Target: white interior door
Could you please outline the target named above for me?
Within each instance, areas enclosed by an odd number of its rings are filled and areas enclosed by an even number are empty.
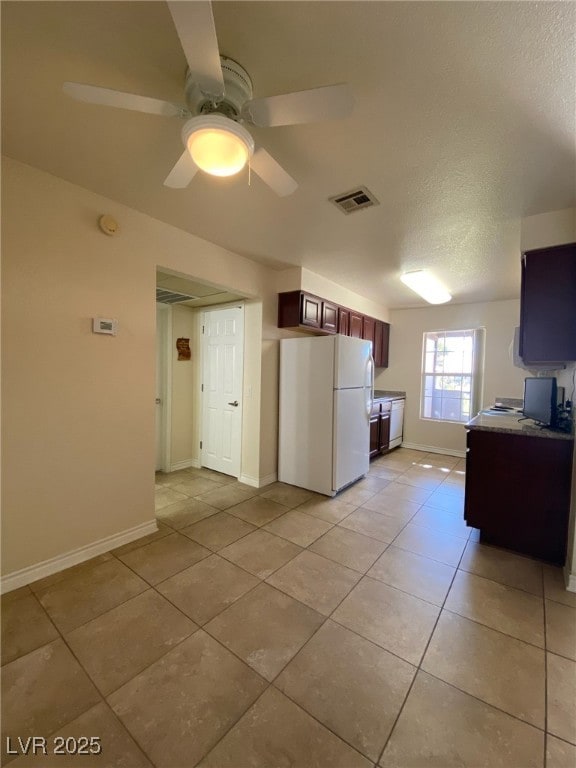
[[[203,401],[201,465],[236,477],[240,474],[243,378],[243,349],[244,315],[242,306],[204,312],[202,340],[203,354],[202,387]]]

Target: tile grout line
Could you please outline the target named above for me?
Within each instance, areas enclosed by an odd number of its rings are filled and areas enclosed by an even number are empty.
[[[34,597],[60,636],[60,638],[90,682],[100,699],[99,703],[104,705],[111,713],[114,719],[118,721],[125,732],[144,756],[149,759],[152,765],[157,766],[151,758],[139,743],[133,734],[119,718],[87,670],[70,645],[65,635],[52,620],[48,612],[37,596],[31,591]],[[57,729],[47,736],[50,738],[63,729],[98,705],[99,704],[93,704],[70,720],[63,724]]]
[[[328,729],[331,732],[338,738],[343,741],[360,754],[365,757],[372,762],[376,766],[381,758],[383,751],[383,749],[376,761],[372,761],[372,758],[368,757],[365,753],[361,753],[357,748],[352,745],[345,739],[340,735],[335,732],[327,725],[319,720],[311,713],[304,707],[294,700],[283,691],[282,691],[275,685],[276,681],[289,664],[293,662],[304,650],[306,647],[326,624],[330,620],[342,627],[348,631],[352,632],[354,635],[371,644],[383,651],[390,654],[404,663],[410,664],[413,668],[415,666],[410,662],[385,648],[384,648],[371,640],[343,625],[335,619],[332,618],[334,614],[340,606],[357,586],[361,583],[364,578],[372,578],[367,575],[373,564],[362,573],[360,578],[350,589],[342,598],[329,615],[325,617],[325,619],[319,627],[301,647],[295,655],[287,662],[273,679],[270,684],[277,690],[291,700],[297,706],[303,710],[307,714],[322,725],[323,727]],[[415,671],[414,677],[408,690],[405,699],[405,701],[410,691],[417,674],[418,668],[417,666]],[[410,518],[398,532],[395,538],[400,535],[400,534],[409,523],[412,518]],[[381,557],[384,552],[390,547],[393,542],[388,543],[384,542],[379,543],[386,543],[386,548],[378,557]],[[384,746],[384,750],[396,723],[396,719],[389,734],[389,736]],[[431,634],[430,639],[434,631],[439,617],[442,609],[441,607],[438,616]],[[375,541],[380,541],[372,537],[367,536],[367,538],[370,538]],[[417,597],[409,593],[403,593],[408,594],[412,597]],[[395,589],[397,589],[389,585],[385,585]],[[446,598],[448,594],[449,590],[448,588],[446,595]],[[456,569],[453,578],[454,578],[457,571]],[[403,705],[401,706],[400,712],[402,711]],[[435,609],[439,606],[434,605]],[[312,545],[308,545],[307,549]],[[342,565],[341,563],[337,563],[338,565]],[[418,509],[417,511],[413,514],[417,514]],[[366,535],[365,533],[360,535]],[[335,560],[330,562],[336,562]],[[402,591],[401,589],[396,591]],[[289,597],[293,597],[291,594]],[[415,599],[421,599],[420,597]],[[425,650],[422,657],[423,658]]]
[[[287,593],[264,580],[259,583],[265,584],[270,587],[276,590],[282,594],[287,596],[302,605],[309,609],[313,610],[324,619],[320,625],[305,642],[298,650],[284,665],[274,677],[271,681],[270,681],[265,678],[262,678],[267,682],[267,686],[260,696],[254,701],[226,732],[222,736],[216,743],[201,759],[202,760],[206,758],[210,753],[225,737],[239,721],[257,702],[264,694],[268,689],[272,687],[282,695],[286,696],[292,702],[307,715],[320,724],[324,728],[334,735],[337,738],[345,743],[353,749],[360,755],[363,757],[367,757],[362,753],[355,747],[347,742],[344,738],[333,731],[330,727],[323,723],[319,720],[306,709],[289,697],[285,692],[280,690],[275,684],[275,682],[285,669],[304,649],[311,641],[330,618],[331,614],[327,616],[321,613],[317,610],[299,600],[292,595]],[[362,579],[364,574],[363,574],[357,582],[351,586],[350,590],[346,593],[342,599],[334,609],[332,612],[333,613],[346,598]],[[213,638],[216,640],[227,650],[231,652],[245,664],[252,671],[257,672],[244,660],[239,657],[230,649],[225,646],[216,638]],[[260,585],[257,585],[249,591],[247,594]],[[374,766],[377,764],[370,759],[372,758],[365,758],[373,762]],[[308,547],[306,547],[301,550],[304,551],[308,551]],[[214,637],[206,630],[210,637]],[[276,570],[280,570],[283,566]],[[321,555],[318,556],[322,557]],[[357,636],[361,637],[360,635]],[[263,677],[262,675],[259,676]]]
[[[372,563],[364,572],[356,571],[356,573],[360,573],[362,574],[360,578],[351,588],[347,593],[342,599],[338,605],[329,616],[323,616],[324,620],[318,628],[313,634],[291,659],[288,661],[276,676],[272,682],[271,682],[267,680],[255,670],[247,664],[244,660],[239,657],[232,651],[228,648],[216,638],[214,638],[207,630],[203,630],[224,648],[235,656],[253,672],[263,678],[267,684],[267,685],[260,695],[240,716],[226,733],[228,733],[234,726],[249,710],[259,699],[266,691],[271,686],[275,683],[274,682],[277,678],[282,672],[288,664],[290,664],[292,660],[296,658],[298,655],[317,633],[324,626],[328,620],[335,621],[335,620],[331,618],[333,613],[336,611],[339,606],[348,596],[357,585],[361,582],[364,577],[370,578],[374,578],[368,576],[368,572],[373,565]],[[437,624],[440,616],[442,612],[444,610],[444,605],[447,599],[447,597],[452,586],[457,572],[458,572],[459,568],[459,566],[458,566],[457,565],[455,572],[455,573],[451,581],[450,586],[446,594],[446,596],[442,605],[439,612],[438,617],[436,621],[425,649],[423,653],[419,664],[416,668],[416,672],[414,676],[413,680],[407,693],[399,713],[397,718],[396,719],[388,737],[388,739],[381,754],[379,759],[382,759],[382,756],[390,738],[393,732],[399,717],[403,709],[407,699],[409,695],[415,679],[419,670],[421,669],[421,665],[424,658],[433,635],[436,629]],[[148,588],[152,589],[163,598],[172,605],[181,613],[188,619],[190,620],[190,617],[186,614],[180,609],[172,603],[171,602],[166,596],[158,592],[157,587],[160,584],[164,582],[160,582],[159,581],[157,585],[153,584],[148,584],[145,579],[139,574],[135,574],[149,585],[148,586]],[[236,599],[239,600],[243,598],[243,597],[247,595],[257,587],[261,584],[265,583],[268,586],[274,589],[279,589],[272,585],[267,583],[265,579],[262,579],[254,574],[249,574],[251,575],[258,579],[258,584],[257,584],[245,593],[238,598]],[[325,535],[330,531],[334,529],[334,527],[338,526],[339,523],[332,523],[331,527],[327,531],[312,542],[304,547],[303,547],[301,551],[308,551],[306,550],[313,551],[308,548],[313,545],[318,539]],[[376,643],[375,643],[367,638],[365,638],[352,630],[348,628],[346,628],[347,630],[352,632],[357,635],[357,636],[383,650],[388,653],[390,653],[395,656],[397,654],[394,654]],[[365,536],[370,539],[374,541],[378,541],[382,544],[386,544],[386,546],[382,553],[377,557],[379,557],[394,543],[392,542],[383,542],[370,536],[366,534],[359,534]],[[202,625],[197,625],[199,628],[204,629],[204,626],[225,611],[232,605],[237,601],[235,600],[232,604],[227,606],[221,611]],[[219,550],[215,551],[210,550],[210,555],[208,555],[201,560],[196,562],[200,563],[200,562],[213,554],[218,556],[222,558],[224,560],[228,560],[223,555],[219,555]],[[257,530],[264,530],[263,526],[257,526],[255,530],[250,532],[244,536],[240,537],[241,538],[235,541],[239,541]],[[136,595],[129,598],[118,605],[108,610],[113,610],[113,609],[122,605],[138,596],[139,595]],[[114,557],[126,567],[130,570],[133,570],[117,556],[111,553],[112,557]],[[39,602],[45,613],[47,611],[46,610],[42,604],[41,604],[39,599],[36,595],[32,590],[30,590],[31,594],[33,594],[37,602]],[[69,647],[64,637],[63,633],[61,633],[59,629],[54,625],[57,632],[62,638],[65,643],[67,647]],[[265,577],[267,578],[277,571],[283,567],[288,563],[285,563],[278,568],[273,571]],[[167,524],[171,531],[176,533],[180,533],[180,529],[173,529]],[[286,512],[290,511],[294,511],[298,509],[298,507],[289,507]],[[303,605],[307,604],[303,603],[296,598],[295,598],[291,595],[288,596],[292,599],[295,600]],[[130,680],[142,673],[145,670],[141,670],[133,676]],[[98,618],[103,615],[103,614],[99,614],[99,616],[94,617],[87,622],[85,623],[88,623],[93,620]],[[126,727],[122,722],[122,724],[126,730],[127,730],[131,737],[135,740],[131,733]],[[226,734],[224,734],[215,745],[210,749],[213,749],[216,745],[218,743],[222,740]],[[410,523],[411,517],[406,523],[401,530],[405,530],[403,529]],[[185,639],[180,642],[183,642],[194,634],[197,630],[194,630],[191,635],[188,636],[188,638],[183,638]],[[349,513],[346,517],[349,517],[355,510],[361,507],[357,507]],[[221,510],[217,509],[216,512],[217,513],[223,512],[227,512],[228,508],[225,510]],[[187,568],[192,567],[198,563],[193,563],[192,566],[185,566],[187,567],[181,570],[186,570]],[[338,738],[347,743],[342,737],[337,734],[335,734]],[[146,669],[157,661],[159,661],[159,659],[157,659],[145,668]],[[418,506],[420,508],[425,505],[426,505],[426,502],[424,502]],[[277,534],[272,534],[272,532],[268,531],[268,533],[279,536],[279,538],[285,538]],[[303,710],[312,717],[316,720],[313,715],[311,715],[302,707]],[[240,567],[243,571],[244,569],[240,566],[235,563],[233,563],[236,567]],[[283,513],[276,519],[281,519],[282,516],[287,513]],[[284,695],[291,700],[289,696],[283,692],[280,692]],[[107,706],[110,707],[110,706],[106,700],[104,696],[104,700]],[[526,642],[518,638],[513,638],[516,639],[520,642]],[[82,668],[83,670],[84,668],[79,660],[77,659],[78,662]],[[401,660],[405,663],[411,663],[409,662],[408,662],[404,659]],[[418,597],[414,595],[410,595],[412,593],[405,593],[414,597]],[[351,745],[350,746],[358,752],[359,752],[356,748]],[[337,561],[331,561],[336,563],[342,566],[342,564],[341,563],[337,563]],[[328,727],[322,723],[321,724],[324,728]],[[446,684],[451,685],[450,683],[446,683],[446,681],[441,681]],[[186,536],[186,535],[187,534],[181,534],[187,538],[191,538]],[[460,565],[461,559],[462,561],[462,555],[459,561],[459,565]],[[515,716],[508,714],[510,713],[504,713],[510,715],[508,716],[513,717]],[[327,557],[324,559],[330,560],[332,559]],[[391,585],[387,585],[395,589],[397,589]],[[50,620],[53,625],[52,619],[51,621],[49,614],[48,617]],[[167,654],[163,654],[160,658],[161,658]],[[97,689],[99,694],[102,695],[98,689]],[[297,706],[301,707],[296,702],[295,702]],[[192,620],[194,624],[198,624],[197,623]],[[400,535],[401,531],[396,535]],[[104,611],[104,614],[106,613],[109,611]],[[176,572],[181,574],[181,571]],[[468,617],[463,617],[465,618],[469,620]],[[487,704],[487,701],[482,703]],[[223,484],[223,488],[224,486],[228,484]],[[419,556],[425,557],[427,557],[423,555]],[[543,599],[545,605],[545,600],[543,597]],[[521,722],[527,722],[522,720],[521,720]],[[236,542],[231,542],[231,544],[235,543]],[[178,574],[173,574],[173,576],[177,575]],[[171,576],[166,578],[168,578],[168,579],[172,577]],[[142,592],[141,591],[140,595],[144,593]],[[251,498],[256,498],[256,496],[255,496]],[[300,503],[303,504],[307,502],[305,502]],[[295,558],[291,558],[292,561]],[[433,559],[431,558],[427,558],[431,560]],[[246,573],[251,573],[247,571],[246,571]],[[377,578],[376,581],[380,581]],[[281,592],[283,591],[281,590],[277,590]],[[309,606],[305,606],[309,608],[311,607]],[[504,635],[506,634],[504,633],[500,633]],[[402,658],[400,657],[396,657],[400,659]],[[440,680],[442,679],[440,678],[436,678]],[[455,688],[457,687],[455,686],[451,686]],[[477,700],[481,701],[483,700],[479,699]],[[496,706],[495,709],[499,709]],[[212,750],[209,750],[208,754]],[[322,555],[321,555],[319,556],[326,557]],[[435,607],[438,608],[437,604]],[[495,631],[500,631],[498,630],[492,630]],[[116,718],[117,716],[113,713]],[[507,635],[505,635],[509,637],[511,636]],[[403,550],[406,551],[410,551],[408,550]],[[455,567],[453,566],[448,566],[451,567]],[[356,570],[354,569],[349,569],[352,570]],[[397,590],[400,591],[404,591],[402,590]],[[85,626],[83,625],[78,625],[81,626]],[[488,626],[486,625],[481,625],[484,626]],[[494,706],[492,705],[487,705],[490,706]],[[323,522],[327,522],[329,521],[325,521]],[[290,541],[289,539],[286,541]],[[144,545],[142,546],[146,546],[148,545]],[[317,554],[319,553],[315,553],[313,554]],[[348,566],[344,566],[342,567],[346,567]],[[505,586],[507,585],[503,585],[501,586]],[[286,594],[288,593],[284,593],[282,594]],[[423,598],[419,598],[417,599],[421,599]],[[479,623],[481,622],[477,622],[475,623]],[[492,629],[491,627],[488,629]],[[457,690],[461,690],[459,689],[457,688]],[[466,695],[470,695],[472,694],[468,694]],[[475,698],[477,697],[473,697],[471,698]],[[371,758],[367,759],[371,760]],[[413,514],[417,514],[417,511],[416,513]],[[341,521],[338,522],[342,522],[342,519]],[[293,556],[296,557],[297,555]],[[132,572],[136,573],[135,571]],[[318,614],[321,615],[322,617],[322,614]],[[169,651],[165,652],[168,653]],[[435,677],[434,675],[431,676]],[[123,685],[126,684],[125,682]],[[166,581],[166,579],[165,580],[162,581]],[[318,613],[318,611],[315,612]],[[76,658],[75,655],[74,658]],[[328,730],[330,730],[329,727]],[[145,751],[144,754],[146,754]],[[243,502],[238,502],[241,503]],[[315,516],[310,516],[313,517]],[[323,518],[318,518],[321,519]],[[343,520],[345,519],[344,517]],[[202,521],[197,521],[200,522]],[[351,529],[346,529],[349,530]],[[300,546],[302,545],[297,545]],[[414,553],[417,554],[419,553]],[[230,562],[232,561],[227,561]],[[442,561],[437,561],[440,562]],[[473,574],[476,575],[478,574]],[[428,601],[423,601],[426,602]],[[173,646],[176,647],[178,646]],[[426,673],[429,674],[431,673]],[[125,681],[128,682],[130,681]],[[502,711],[504,710],[499,710]],[[518,719],[520,718],[515,718]],[[321,721],[316,721],[319,722]],[[532,726],[535,727],[537,726]],[[358,753],[361,754],[363,753]],[[203,759],[205,758],[200,758]]]
[[[419,672],[421,671],[421,666],[426,654],[433,636],[435,632],[443,610],[455,580],[459,565],[464,554],[463,551],[451,581],[445,597],[427,642],[422,653],[413,678],[399,711],[377,761],[377,766],[381,763],[383,756],[390,741],[400,718],[403,712]]]
[[[255,706],[260,699],[266,692],[269,688],[273,687],[283,695],[285,694],[273,685],[273,681],[279,676],[285,668],[302,650],[308,643],[325,624],[328,620],[329,616],[325,616],[315,609],[313,609],[320,617],[321,615],[324,619],[318,628],[311,636],[303,645],[292,658],[287,661],[286,663],[274,678],[272,682],[268,680],[261,675],[249,665],[247,664],[245,660],[236,655],[236,653],[223,644],[223,643],[213,636],[208,630],[204,630],[207,634],[217,642],[226,650],[230,652],[244,664],[253,672],[258,675],[266,682],[266,686],[262,692],[247,708],[231,725],[222,735],[208,751],[202,756],[196,765],[197,765],[209,755],[222,741],[228,734],[238,723],[247,713],[251,708]],[[241,596],[238,600],[242,598],[254,590],[261,584],[266,584],[266,586],[270,587],[285,595],[308,608],[311,609],[311,606],[308,606],[304,603],[291,595],[289,595],[273,585],[269,584],[266,580],[259,580],[259,584],[256,585]],[[204,624],[206,624],[207,624],[215,618],[223,613],[230,606],[226,606],[222,611],[217,614]],[[308,716],[313,717],[307,711],[294,702],[296,706],[303,710]],[[274,573],[288,563],[285,563],[273,572]],[[307,547],[303,547],[301,552],[307,551]],[[331,732],[324,724],[320,723],[322,726]],[[350,591],[357,585],[355,584],[351,587]],[[290,562],[296,558],[292,558],[287,562]],[[343,741],[345,741],[335,734],[333,734],[339,738]],[[360,754],[362,754],[358,750],[354,750]],[[348,592],[343,599],[350,593]],[[269,578],[270,574],[265,578]],[[203,625],[201,628],[203,629]]]
[[[329,618],[340,626],[344,626],[335,620],[331,618],[332,614],[330,614],[330,615],[326,617],[318,629],[306,642],[298,651],[292,659],[290,659],[278,673],[272,682],[270,682],[264,678],[263,679],[270,684],[266,687],[269,687],[269,685],[273,685],[275,681],[286,667],[292,660],[296,658],[296,657],[313,638],[321,628],[322,627],[325,625]],[[387,649],[384,648],[376,643],[375,643],[367,638],[364,637],[358,633],[357,633],[353,630],[351,630],[347,627],[344,628],[351,632],[364,640],[373,644],[377,647],[389,653],[390,653],[397,658],[405,663],[411,663],[406,661],[408,660],[401,658],[403,657],[398,656],[392,652]],[[233,650],[229,648],[219,641],[218,638],[217,638],[210,634],[211,633],[207,630],[204,630],[206,633],[216,641],[224,648],[230,652],[243,663],[246,664],[245,660],[238,656],[236,654]],[[438,678],[434,675],[430,673],[426,673],[429,674],[431,674],[432,677],[434,677],[444,683],[449,685],[457,690],[458,690],[467,695],[469,695],[473,698],[483,703],[483,704],[487,704],[488,703],[483,701],[483,700],[476,697],[471,694],[470,694],[465,691],[463,691],[456,686],[450,683],[448,683],[440,678]],[[367,570],[363,572],[363,573],[360,579],[359,580],[352,588],[342,600],[341,603],[345,599],[352,590],[353,589],[358,585],[364,576],[368,577],[369,578],[373,578],[368,576],[368,569],[369,571],[372,566],[369,566]],[[508,715],[514,718],[514,719],[518,719],[519,721],[529,725],[533,725],[532,724],[518,718],[511,714],[506,712],[503,710],[501,710],[493,705],[488,704],[488,706],[494,706],[494,708],[500,711],[504,714]],[[420,669],[421,663],[424,657],[428,646],[432,636],[435,630],[437,622],[439,618],[438,617],[431,635],[425,650],[424,651],[420,664],[416,669],[417,669],[417,671]],[[223,610],[210,619],[203,625],[197,625],[201,628],[205,628],[203,627],[211,621],[212,621],[212,618],[215,618],[223,612],[230,606],[226,606]],[[328,730],[332,730],[316,718],[304,708],[303,708],[305,712],[319,722],[323,726],[328,728]],[[237,599],[240,599],[251,592],[254,589],[260,585],[256,585],[239,598]],[[346,743],[349,743],[338,734],[335,733],[335,732],[331,731],[336,736]],[[310,542],[312,543],[308,545],[301,551],[304,551],[304,549],[308,549],[314,542]],[[245,666],[247,666],[253,671],[257,673],[255,674],[259,674],[258,672],[248,665]],[[298,600],[291,595],[287,595],[293,599],[297,600],[297,602],[302,602]],[[282,695],[286,695],[290,700],[292,700],[287,694],[282,691],[280,692],[284,694]],[[526,642],[518,638],[514,638],[512,639],[516,639],[520,642]],[[411,593],[404,593],[416,598],[418,596],[411,595]],[[499,632],[499,633],[509,637],[511,637],[511,636],[504,634],[506,633]],[[328,530],[332,530],[337,524],[335,524]],[[357,751],[355,747],[352,746],[354,745],[349,744],[349,746],[353,748]],[[390,543],[388,543],[386,547],[386,549],[392,544]],[[443,605],[440,609],[440,611],[439,616],[440,616],[441,611],[443,610]],[[474,622],[480,624],[480,626],[486,626],[488,625],[483,625],[479,622]],[[296,705],[300,707],[302,705],[300,705],[296,702],[294,702]],[[391,586],[393,585],[386,585],[395,589],[397,588],[393,587]],[[363,755],[369,759],[370,761],[371,757],[370,759],[367,755]],[[435,606],[433,607],[438,607],[437,605],[433,604],[430,604]],[[260,583],[267,583],[262,580]],[[141,671],[136,674],[140,674],[143,670],[141,670]],[[451,587],[454,579],[454,577],[451,583]],[[336,611],[338,606],[333,610]],[[306,605],[305,603],[301,603],[302,605]],[[447,593],[445,600],[447,598],[448,592]],[[537,728],[539,728],[536,726],[531,726]],[[341,565],[343,564],[339,563],[337,564]],[[456,573],[458,569],[456,569],[455,573]],[[267,585],[270,586],[273,588],[272,585]],[[305,606],[309,608],[311,607],[309,606]],[[378,540],[373,539],[373,540],[378,541]],[[282,590],[278,590],[281,592],[282,592]],[[404,591],[402,590],[397,590],[400,591]],[[407,697],[409,692],[408,690]],[[371,538],[373,537],[369,537],[367,538]],[[325,559],[329,559],[331,558],[327,558]],[[280,566],[280,568],[282,567],[284,566]],[[282,594],[286,594],[288,593],[284,593]],[[421,599],[423,598],[419,598],[417,599]],[[425,601],[423,602],[427,602],[429,601]],[[416,676],[417,675],[415,675],[414,680]],[[394,726],[393,726],[392,730],[393,730]],[[363,754],[365,753],[361,753],[359,754]],[[250,532],[253,533],[254,531]],[[321,535],[320,537],[317,538],[321,538]],[[491,629],[490,627],[487,628]],[[391,731],[390,736],[392,732],[392,731]],[[321,534],[324,535],[326,535],[325,534]],[[184,614],[185,616],[187,615],[185,614]],[[136,676],[135,674],[134,678]],[[262,675],[259,676],[262,677]],[[407,522],[406,525],[408,524]],[[216,554],[218,553],[213,553]],[[332,561],[335,562],[337,561]],[[450,566],[453,567],[455,566]],[[280,569],[275,569],[278,570]],[[466,618],[468,617],[463,617]],[[497,631],[499,630],[494,630]]]
[[[478,696],[467,691],[427,670],[419,667],[417,671],[419,671],[460,692],[480,703],[505,715],[521,723],[538,731],[544,736],[545,734],[545,729],[519,717],[505,710],[498,706],[478,697]]]
[[[324,728],[325,728],[335,736],[353,749],[359,754],[371,762],[376,767],[378,760],[375,761],[346,740],[343,736],[331,729],[330,726],[318,719],[315,715],[310,712],[302,705],[291,697],[284,691],[277,687],[276,682],[277,680],[284,671],[304,650],[308,645],[326,624],[331,621],[351,632],[357,637],[390,654],[391,652],[374,642],[356,632],[341,624],[334,619],[332,617],[334,613],[344,601],[361,582],[368,572],[364,571],[358,580],[342,598],[329,615],[319,614],[324,617],[324,621],[322,623],[298,650],[297,653],[288,660],[275,676],[270,683],[275,689],[285,696],[310,717],[320,724]],[[391,654],[403,662],[409,664],[411,664],[395,654]],[[368,570],[373,566],[369,566]],[[388,544],[386,550],[390,545]]]
[[[96,685],[88,671],[69,645],[65,637],[56,626],[55,628],[59,633],[63,641],[94,687],[102,702],[106,705],[113,715],[120,723],[124,729],[140,750],[153,765],[156,766],[152,758],[144,748],[137,740],[133,733],[123,721],[117,715],[108,701],[106,697],[110,696],[121,688],[129,683],[167,655],[199,631],[202,630],[225,650],[231,653],[252,672],[262,679],[266,684],[266,686],[262,692],[262,695],[270,686],[270,682],[266,679],[239,657],[216,638],[211,635],[207,630],[204,630],[204,626],[199,624],[188,616],[179,608],[171,602],[168,598],[157,591],[153,585],[149,586],[159,595],[176,608],[184,617],[193,622],[196,627],[192,633],[174,645],[159,657],[148,664],[115,689],[104,695]],[[68,725],[83,714],[96,705],[93,705],[73,719],[62,725],[62,729]],[[234,721],[234,722],[231,728],[235,725],[242,716],[253,706],[257,699]],[[245,595],[252,591],[263,582],[259,581],[260,582],[245,593]],[[122,605],[134,598],[128,598],[127,600],[118,605]],[[218,615],[231,606],[227,606],[216,615]],[[95,619],[105,614],[100,614],[95,617]],[[205,623],[209,623],[214,616]],[[203,755],[201,759],[202,760],[207,755]],[[46,611],[43,605],[42,608]],[[132,597],[139,597],[136,595]],[[40,601],[36,598],[39,603]]]
[[[239,718],[235,722],[218,741],[201,759],[202,760],[208,755],[209,755],[212,750],[216,748],[217,744],[221,742],[230,731],[249,710],[250,708],[254,706],[257,702],[264,694],[269,687],[273,687],[281,693],[281,694],[286,696],[289,700],[294,701],[282,691],[280,691],[274,683],[288,665],[299,655],[320,630],[327,622],[329,620],[334,620],[330,618],[340,605],[348,596],[352,591],[362,580],[366,576],[367,572],[372,566],[369,566],[360,578],[350,589],[338,604],[333,610],[331,614],[325,617],[323,622],[318,628],[311,636],[301,647],[295,655],[287,662],[273,679],[271,682],[267,681],[268,685],[262,693],[261,696],[256,699]],[[345,743],[348,744],[348,742],[340,736],[334,732],[326,725],[320,721],[299,704],[296,702],[292,702],[297,706],[304,711],[307,715],[311,717],[322,726],[334,734],[338,738]],[[366,638],[363,637],[357,633],[353,632],[355,634],[359,637],[368,642],[369,642],[385,651],[386,650]],[[291,595],[289,595],[281,590],[277,590],[284,594],[286,594],[292,599],[296,600],[303,605],[307,605]],[[360,753],[356,748],[349,744],[350,747],[363,756],[366,757],[363,753]],[[310,542],[312,543],[308,545],[301,551],[308,551],[309,546],[315,542]],[[260,583],[265,583],[269,586],[271,586],[276,589],[278,589],[264,580]],[[374,762],[370,758],[366,758],[370,760],[375,767],[379,761]],[[416,676],[416,673],[406,697],[407,698],[409,692],[412,686],[414,680]],[[252,589],[248,591],[245,595],[247,594],[260,585],[256,585]],[[396,657],[400,659],[405,663],[410,663],[400,657]],[[332,530],[338,524],[334,524],[330,530]],[[212,636],[207,630],[203,630],[207,632],[211,638]],[[227,649],[225,650],[231,651],[226,646],[222,646]],[[247,663],[242,659],[240,659],[245,665]],[[388,543],[385,550],[390,546],[390,543]],[[285,566],[280,566],[278,570]],[[435,626],[431,633],[433,634]],[[391,734],[394,727],[393,725],[391,732]],[[339,566],[343,564],[337,563]],[[311,608],[311,606],[307,606],[305,607]],[[252,666],[248,668],[253,669]],[[405,526],[400,530],[403,530]],[[402,531],[399,531],[398,535]],[[317,610],[316,613],[320,613]],[[207,625],[210,622],[206,622]],[[409,521],[405,524],[407,525]],[[371,536],[367,538],[372,538]],[[331,562],[336,562],[335,560]],[[323,615],[322,613],[318,615]],[[292,558],[292,560],[294,559],[296,558]],[[208,620],[211,621],[212,619]],[[222,643],[219,644],[223,645]],[[386,652],[390,653],[389,651]],[[317,537],[320,538],[322,537]],[[385,542],[380,542],[383,543]],[[313,553],[316,554],[318,553]],[[330,558],[325,558],[328,559]],[[354,569],[349,569],[352,570]],[[439,606],[434,606],[437,607]],[[224,611],[220,612],[221,613]],[[216,614],[219,615],[221,614]],[[343,625],[338,625],[341,626]],[[353,630],[348,630],[351,631]],[[213,638],[216,639],[218,638]],[[391,654],[394,655],[396,654]]]
[[[451,608],[447,608],[443,606],[442,610],[471,622],[472,623],[484,628],[515,641],[522,643],[543,652],[546,652],[544,646],[542,646],[507,633],[499,629],[495,628],[476,619],[470,617],[464,614],[459,613]]]
[[[458,567],[459,571],[496,584],[506,589],[515,590],[524,594],[529,595],[537,599],[543,597],[543,594],[537,594],[521,587],[516,587],[512,585],[497,581],[495,579],[473,571],[468,570],[465,568]],[[532,561],[539,565],[543,565],[538,561]],[[509,550],[501,550],[507,553]],[[481,546],[489,546],[484,544]]]

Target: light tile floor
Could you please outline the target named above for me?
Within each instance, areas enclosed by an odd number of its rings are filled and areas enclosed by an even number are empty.
[[[13,766],[216,768],[370,768],[454,767],[569,768],[576,767],[576,594],[564,591],[560,569],[478,543],[478,535],[463,524],[464,462],[455,458],[400,449],[372,463],[369,476],[333,499],[279,483],[257,490],[211,471],[191,469],[157,477],[158,532],[2,598],[2,761]],[[80,746],[79,736],[100,738],[102,755],[54,755],[54,738],[60,736]],[[29,736],[46,736],[48,755],[12,755]]]

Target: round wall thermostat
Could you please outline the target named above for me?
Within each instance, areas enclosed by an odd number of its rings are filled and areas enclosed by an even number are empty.
[[[105,234],[110,235],[115,235],[119,228],[118,222],[111,216],[105,214],[100,217],[98,222],[100,228]]]

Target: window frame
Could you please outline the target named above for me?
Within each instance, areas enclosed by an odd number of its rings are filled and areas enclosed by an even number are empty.
[[[421,421],[463,425],[474,417],[479,410],[483,389],[483,370],[485,338],[485,327],[472,328],[440,329],[423,332],[421,368],[420,378],[421,384],[419,417]],[[426,383],[427,376],[439,377],[444,376],[457,376],[469,378],[470,382],[470,412],[468,416],[462,419],[452,419],[425,415]],[[431,336],[442,337],[452,336],[457,334],[464,335],[472,334],[472,363],[469,371],[464,371],[445,373],[440,373],[426,370],[427,341]],[[438,339],[433,342],[437,343]]]

